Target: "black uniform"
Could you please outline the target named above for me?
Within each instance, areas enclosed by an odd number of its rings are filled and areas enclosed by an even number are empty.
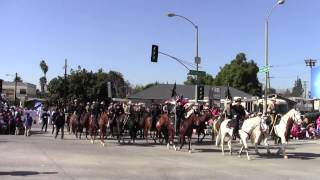
[[[232,114],[234,117],[235,115],[236,125],[234,129],[234,135],[238,135],[238,131],[240,127],[239,128],[240,124],[240,120],[243,120],[244,119],[246,114],[245,111],[244,107],[241,105],[237,105],[239,104],[235,105],[234,104],[231,108]]]
[[[44,126],[45,128],[45,132],[47,132],[47,130],[48,120],[50,116],[48,112],[44,112],[41,117],[42,119],[42,126],[41,131],[43,131]]]

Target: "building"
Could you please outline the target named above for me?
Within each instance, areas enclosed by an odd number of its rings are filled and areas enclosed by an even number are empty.
[[[173,98],[171,97],[174,86],[173,84],[158,84],[144,90],[138,93],[131,95],[128,99],[138,102],[143,102],[149,105],[152,103],[162,103]],[[213,105],[213,104],[222,108],[225,97],[225,93],[227,90],[227,86],[204,86],[204,100],[201,102],[207,102]],[[254,102],[257,98],[249,94],[234,88],[230,87],[229,86],[229,90],[232,97],[241,97],[243,100],[243,104],[247,110],[251,112],[255,109],[253,108]],[[176,85],[176,91],[177,95],[187,98],[191,101],[195,100],[195,85]]]
[[[30,83],[18,82],[17,83],[16,93],[17,99],[19,99],[21,104],[22,104],[31,97],[35,97],[36,95],[36,85]],[[12,82],[4,81],[2,85],[2,93],[7,99],[9,101],[13,102],[14,100],[15,82]]]

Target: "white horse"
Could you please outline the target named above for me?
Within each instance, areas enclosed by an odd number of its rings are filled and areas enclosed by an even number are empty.
[[[240,139],[241,144],[242,142],[242,146],[239,152],[239,157],[241,157],[241,154],[244,148],[246,151],[248,161],[249,160],[251,160],[250,155],[249,157],[247,141],[249,138],[251,141],[255,146],[255,151],[258,155],[259,154],[257,146],[263,140],[265,145],[267,149],[267,153],[270,154],[269,145],[267,140],[268,134],[268,126],[266,123],[266,119],[262,118],[262,116],[255,116],[257,117],[250,118],[244,121],[243,125],[239,131]]]
[[[275,134],[280,138],[281,138],[282,149],[283,157],[286,159],[289,157],[286,155],[285,148],[288,143],[288,138],[289,140],[291,130],[293,123],[298,123],[299,125],[302,121],[300,112],[295,109],[292,109],[282,117],[279,124],[275,125],[274,130],[275,130]],[[278,152],[280,155],[281,150],[280,148]]]
[[[220,127],[218,135],[217,133],[216,142],[216,146],[219,146],[220,142],[221,144],[222,155],[224,155],[224,143],[226,139],[229,147],[230,152],[229,153],[231,156],[232,154],[232,144],[231,144],[233,133],[233,127],[229,127],[228,124],[231,120],[232,119],[226,119],[221,123]]]

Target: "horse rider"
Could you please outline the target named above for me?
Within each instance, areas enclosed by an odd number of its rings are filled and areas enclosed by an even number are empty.
[[[180,125],[183,119],[184,113],[185,115],[185,110],[183,106],[181,101],[177,101],[176,110],[177,123],[176,130],[177,134],[178,134],[180,127]]]
[[[114,106],[114,119],[112,120],[115,120],[121,115],[124,113],[124,109],[121,103],[116,103]]]
[[[271,123],[272,121],[271,126],[272,126],[271,128],[271,132],[269,133],[274,134],[273,128],[276,122],[276,113],[277,115],[276,106],[276,97],[274,97],[271,99],[271,103],[269,103],[267,108],[267,112],[271,117]]]
[[[223,113],[225,117],[225,119],[232,119],[232,113],[231,109],[232,105],[232,101],[231,100],[227,98],[226,100],[225,98],[224,108]]]
[[[99,103],[95,101],[93,101],[92,106],[92,111],[93,119],[96,125],[98,125],[98,117],[100,113],[100,110]]]
[[[231,107],[231,111],[234,116],[235,116],[235,120],[236,124],[233,132],[234,138],[238,136],[239,138],[238,130],[239,132],[240,125],[240,121],[244,120],[244,119],[246,115],[245,109],[244,108],[241,104],[241,98],[237,98],[235,102],[237,103]]]
[[[194,108],[193,107],[194,105],[190,103],[186,103],[184,106],[185,112],[186,112],[185,115],[185,119],[188,119],[194,112]]]
[[[92,108],[91,110],[91,106],[90,102],[87,102],[85,109],[87,113],[90,112],[91,112]]]
[[[76,109],[77,121],[80,122],[81,115],[82,115],[85,110],[85,109],[82,103],[80,102],[76,107]]]

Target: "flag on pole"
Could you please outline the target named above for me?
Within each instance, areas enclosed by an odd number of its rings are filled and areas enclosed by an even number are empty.
[[[175,82],[173,87],[171,97],[175,97],[177,95],[176,92],[176,82]]]

